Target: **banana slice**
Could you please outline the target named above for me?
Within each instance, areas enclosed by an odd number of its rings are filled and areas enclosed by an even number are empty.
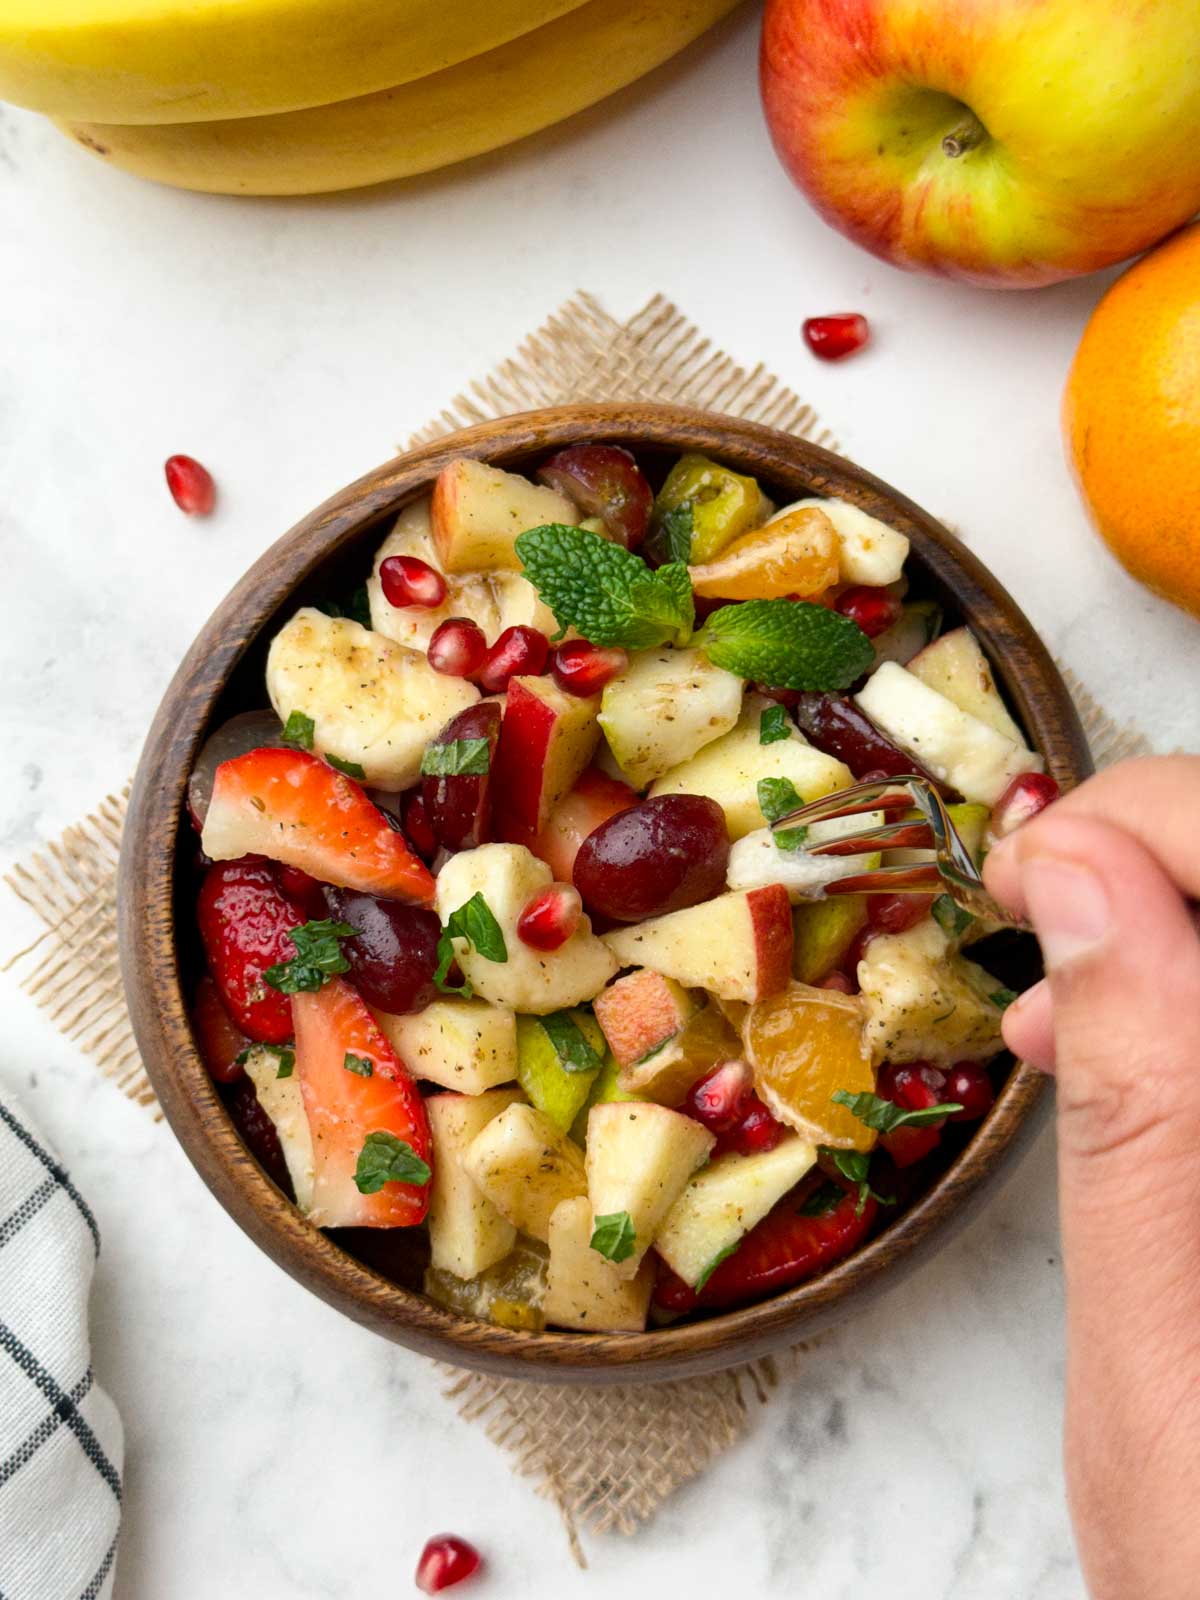
[[[271,702],[283,722],[295,711],[312,719],[314,751],[362,767],[364,783],[385,790],[402,791],[417,782],[423,750],[430,739],[450,718],[479,699],[478,689],[464,680],[435,672],[419,651],[405,648],[347,618],[332,618],[308,606],[299,610],[272,640],[265,677]]]
[[[449,617],[465,617],[477,623],[491,645],[506,628],[519,624],[532,626],[549,635],[558,631],[553,614],[540,600],[534,587],[519,573],[507,571],[445,576],[447,591],[445,603],[435,608],[393,607],[385,598],[379,578],[379,567],[384,559],[399,555],[414,557],[442,572],[433,541],[429,500],[428,496],[405,508],[377,553],[372,574],[367,586],[373,630],[411,649],[425,652],[435,629]]]

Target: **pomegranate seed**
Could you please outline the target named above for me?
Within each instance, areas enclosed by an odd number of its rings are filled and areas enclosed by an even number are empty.
[[[580,697],[589,697],[599,693],[614,678],[624,672],[628,664],[628,654],[619,647],[598,647],[584,640],[566,642],[556,648],[552,669],[554,680],[562,690]]]
[[[745,1113],[737,1124],[721,1136],[713,1150],[713,1156],[732,1150],[748,1155],[769,1151],[777,1146],[787,1131],[752,1091],[747,1096]]]
[[[854,993],[854,987],[848,977],[843,973],[835,971],[822,980],[817,987],[846,994]]]
[[[433,1594],[458,1584],[478,1572],[482,1564],[482,1559],[478,1551],[466,1541],[454,1535],[444,1534],[433,1537],[426,1543],[417,1565],[415,1580],[417,1587],[426,1594]]]
[[[550,647],[545,636],[535,628],[524,625],[514,625],[504,630],[488,651],[478,678],[480,686],[486,693],[499,693],[506,689],[512,676],[538,676],[544,671]]]
[[[748,1109],[752,1085],[752,1072],[745,1061],[736,1059],[722,1064],[692,1085],[680,1109],[714,1133],[719,1134],[727,1132],[740,1122]]]
[[[835,609],[855,623],[868,638],[878,637],[894,624],[902,611],[900,600],[886,589],[858,584],[842,592],[836,599]]]
[[[913,1165],[928,1155],[939,1145],[942,1135],[941,1125],[912,1126],[906,1125],[880,1136],[880,1144],[888,1153],[897,1167],[903,1168]]]
[[[893,1068],[891,1075],[891,1093],[887,1096],[904,1110],[925,1110],[947,1101],[945,1075],[938,1069],[927,1063],[917,1062]]]
[[[569,940],[579,925],[582,912],[582,899],[573,885],[553,884],[528,902],[518,919],[517,930],[519,938],[530,947],[544,951],[556,951]]]
[[[841,360],[862,348],[868,342],[870,330],[866,317],[858,313],[840,313],[805,319],[802,328],[803,337],[814,355],[826,361]]]
[[[875,933],[900,933],[911,929],[929,912],[935,897],[927,894],[875,895],[870,897],[868,907],[869,925]]]
[[[418,558],[406,556],[387,557],[380,565],[379,576],[384,596],[390,605],[397,608],[416,607],[431,609],[442,605],[446,599],[447,586],[443,575],[427,563]]]
[[[413,790],[406,798],[403,805],[402,822],[403,831],[416,852],[427,864],[433,860],[437,853],[439,844],[428,815],[423,798],[419,790]]]
[[[477,624],[467,618],[453,617],[440,624],[431,637],[427,653],[428,664],[440,673],[462,678],[473,677],[483,664],[488,649],[485,636]]]
[[[952,1066],[945,1076],[944,1101],[962,1104],[963,1110],[951,1115],[948,1120],[954,1122],[970,1122],[979,1120],[987,1114],[995,1100],[995,1091],[984,1065],[974,1061],[961,1061]]]
[[[1024,773],[1012,780],[992,809],[988,831],[989,842],[994,843],[1010,834],[1059,798],[1061,791],[1056,781],[1049,775],[1037,773]]]
[[[203,516],[212,513],[215,501],[215,485],[212,476],[204,466],[189,456],[177,453],[166,460],[164,470],[168,488],[177,506],[187,514]]]

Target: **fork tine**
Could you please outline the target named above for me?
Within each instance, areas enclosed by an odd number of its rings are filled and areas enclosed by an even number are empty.
[[[858,814],[881,809],[893,809],[902,805],[907,809],[913,805],[913,799],[906,786],[910,779],[904,777],[878,782],[861,783],[817,799],[778,819],[772,824],[773,828],[798,826],[805,823]]]
[[[936,864],[931,862],[923,864],[902,864],[882,867],[870,872],[852,875],[824,885],[824,892],[827,896],[854,894],[937,893],[945,888]]]
[[[806,853],[816,856],[852,855],[890,848],[932,849],[934,845],[932,830],[926,822],[906,821],[880,825],[814,844],[805,844]]]

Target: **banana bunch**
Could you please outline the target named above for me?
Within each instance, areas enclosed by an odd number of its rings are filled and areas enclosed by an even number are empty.
[[[358,187],[426,172],[525,137],[589,106],[661,64],[733,9],[739,0],[460,0],[186,0],[3,0],[0,4],[0,98],[46,113],[79,145],[116,167],[174,186],[233,195],[295,195]]]

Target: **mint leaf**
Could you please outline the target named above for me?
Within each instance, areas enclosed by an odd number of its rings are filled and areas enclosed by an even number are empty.
[[[365,780],[366,775],[365,770],[359,763],[342,759],[326,752],[324,759],[331,767],[347,776],[360,781]]]
[[[369,630],[372,626],[367,586],[363,582],[352,592],[344,604],[332,598],[317,602],[317,609],[334,618],[343,617],[353,620]]]
[[[687,567],[681,563],[671,562],[660,567],[653,575],[656,581],[669,587],[674,595],[681,616],[685,619],[681,626],[675,642],[681,646],[687,643],[693,631],[695,616],[694,598]]]
[[[931,908],[932,916],[949,938],[958,938],[975,920],[973,915],[958,905],[949,894],[943,893],[935,899]]]
[[[692,616],[689,585],[686,605],[678,575],[652,572],[637,555],[587,529],[551,524],[522,532],[514,544],[525,573],[562,628],[572,627],[593,644],[631,649],[651,648],[677,639],[691,628]]]
[[[590,1247],[614,1263],[620,1263],[634,1254],[636,1239],[636,1234],[628,1212],[622,1211],[596,1217],[590,1243]]]
[[[707,1263],[693,1287],[693,1291],[698,1294],[706,1285],[718,1267],[736,1251],[741,1239],[722,1249]]]
[[[759,733],[759,745],[766,745],[791,738],[793,726],[786,707],[780,704],[773,704],[762,711],[760,716]]]
[[[568,1073],[594,1072],[601,1067],[602,1061],[575,1020],[564,1010],[537,1019],[551,1041],[561,1066]]]
[[[668,563],[690,563],[694,521],[694,507],[692,501],[686,501],[664,512],[659,519],[659,538]]]
[[[1003,1010],[1016,1001],[1019,997],[1016,991],[1002,987],[991,993],[988,997],[992,1004]]]
[[[880,1133],[889,1133],[902,1126],[923,1126],[943,1121],[948,1116],[963,1109],[960,1103],[946,1103],[916,1110],[905,1110],[893,1103],[870,1093],[852,1094],[839,1090],[831,1097],[833,1102],[845,1106],[868,1127]]]
[[[369,1078],[373,1076],[374,1065],[371,1059],[346,1051],[343,1063],[345,1070],[362,1077]]]
[[[870,1155],[866,1152],[821,1147],[819,1153],[831,1159],[843,1176],[858,1187],[858,1201],[855,1215],[862,1216],[868,1198],[874,1198],[880,1205],[895,1205],[895,1199],[883,1196],[872,1190],[868,1180]]]
[[[767,777],[758,780],[756,788],[759,807],[768,823],[772,825],[780,819],[796,811],[805,803],[789,778]],[[807,838],[808,826],[801,825],[793,828],[780,829],[772,834],[777,848],[784,850],[795,850],[802,847]]]
[[[359,1192],[365,1195],[376,1194],[390,1181],[422,1186],[428,1185],[432,1175],[429,1165],[417,1155],[409,1144],[387,1131],[376,1131],[367,1136],[358,1158],[354,1180]]]
[[[282,993],[317,992],[330,977],[349,970],[350,964],[341,948],[341,940],[358,936],[358,931],[349,924],[323,919],[309,922],[289,931],[288,937],[296,950],[296,955],[284,962],[274,964],[263,973],[263,979],[271,987]]]
[[[294,710],[289,715],[282,732],[282,738],[289,744],[309,752],[313,749],[315,726],[314,720],[299,710]]]
[[[484,775],[488,773],[490,764],[490,741],[486,738],[471,738],[427,746],[422,757],[420,771],[422,775],[444,776],[461,775]]]
[[[852,620],[826,607],[808,602],[779,599],[749,601],[722,607],[711,615],[693,642],[718,666],[750,680],[798,690],[828,692],[847,687],[869,669],[875,657],[871,642]]]
[[[434,975],[435,984],[445,992],[459,993],[468,996],[473,992],[469,983],[458,986],[449,985],[446,980],[451,965],[455,958],[454,938],[464,938],[486,959],[498,963],[507,962],[508,954],[503,932],[481,892],[477,891],[471,898],[450,915],[439,938],[437,947],[438,965]]]

